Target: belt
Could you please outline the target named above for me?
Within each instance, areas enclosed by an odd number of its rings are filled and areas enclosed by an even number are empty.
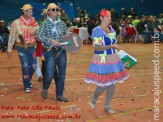
[[[51,47],[42,47],[43,50],[47,50]]]
[[[23,44],[19,42],[16,42],[16,46],[20,46],[21,47],[26,48],[30,47],[35,46],[35,43],[27,44]]]
[[[53,56],[54,54],[55,58],[59,58],[58,57],[61,53],[63,50],[63,48],[59,47],[61,48],[56,48],[54,47],[50,49],[53,51]],[[43,52],[48,50],[50,48],[48,47],[42,47]]]
[[[42,49],[47,51],[50,47],[42,47]],[[55,51],[61,51],[63,49],[60,47],[55,49],[57,50]],[[52,47],[51,50],[54,48],[56,47]]]

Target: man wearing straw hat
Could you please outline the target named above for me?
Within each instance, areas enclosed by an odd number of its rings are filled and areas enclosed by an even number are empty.
[[[21,17],[13,21],[11,28],[8,44],[8,57],[11,58],[12,56],[12,49],[15,42],[16,44],[16,45],[20,60],[22,68],[24,90],[26,93],[30,92],[30,88],[32,88],[31,80],[34,72],[35,72],[37,64],[36,58],[35,47],[36,38],[35,38],[39,29],[39,27],[35,19],[32,17],[33,13],[33,9],[31,5],[27,4],[26,4],[21,8],[23,13]]]
[[[43,99],[47,98],[47,91],[50,85],[56,71],[56,68],[55,68],[57,65],[58,73],[58,79],[56,83],[56,94],[57,100],[65,102],[68,102],[68,99],[63,96],[64,85],[65,81],[66,70],[67,60],[66,51],[61,47],[59,45],[62,41],[62,37],[66,35],[68,35],[67,30],[66,24],[61,20],[60,19],[58,16],[59,7],[55,4],[54,3],[50,3],[47,8],[47,15],[48,15],[47,19],[45,19],[41,25],[37,36],[37,40],[43,43],[43,51],[45,58],[45,64],[46,70],[45,75],[43,81],[43,88],[42,95]],[[53,46],[55,47],[51,48],[49,48]]]

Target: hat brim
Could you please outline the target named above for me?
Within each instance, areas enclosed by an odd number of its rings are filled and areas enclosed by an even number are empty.
[[[24,11],[31,9],[33,9],[33,7],[30,7],[26,8],[19,8],[22,10],[26,10]]]

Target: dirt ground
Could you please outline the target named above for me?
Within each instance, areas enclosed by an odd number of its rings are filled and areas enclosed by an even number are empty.
[[[93,46],[89,44],[84,44],[83,48],[76,54],[72,55],[68,53],[68,58],[67,71],[65,85],[64,96],[68,98],[69,102],[65,103],[56,101],[55,89],[55,85],[56,84],[52,83],[48,91],[48,95],[47,99],[42,99],[41,95],[42,87],[42,82],[38,82],[37,79],[36,72],[34,75],[32,80],[33,86],[30,93],[24,93],[24,88],[22,82],[22,78],[20,62],[18,56],[17,51],[13,49],[13,54],[12,59],[8,59],[6,53],[0,52],[0,122],[38,122],[36,121],[45,122],[153,122],[158,118],[160,122],[163,121],[163,102],[161,98],[163,97],[162,91],[163,85],[161,78],[163,79],[163,43],[160,43],[154,46],[154,43],[146,44],[142,44],[142,42],[134,43],[119,43],[124,51],[125,51],[137,59],[138,61],[136,65],[128,71],[130,77],[122,84],[117,84],[116,87],[115,93],[111,102],[111,107],[115,110],[116,114],[111,114],[103,110],[106,96],[105,92],[99,96],[97,102],[96,107],[93,111],[90,106],[90,101],[95,89],[97,86],[93,84],[88,84],[84,82],[84,79],[88,70],[93,54],[94,50]],[[159,56],[158,62],[156,64],[156,57],[153,56],[155,55]],[[40,63],[41,66],[41,59],[39,59]],[[53,118],[48,119],[48,116]],[[9,118],[2,118],[7,117]]]

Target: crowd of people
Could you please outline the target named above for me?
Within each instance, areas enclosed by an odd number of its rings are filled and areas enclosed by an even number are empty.
[[[123,42],[129,42],[129,40],[133,34],[137,33],[136,32],[132,32],[132,30],[130,30],[130,27],[134,26],[135,27],[138,34],[140,34],[144,35],[144,43],[148,43],[152,42],[151,34],[152,36],[154,33],[154,31],[159,31],[159,38],[161,42],[163,39],[163,33],[162,35],[163,27],[163,13],[156,17],[151,15],[149,16],[142,15],[138,17],[138,15],[132,7],[128,13],[125,9],[126,8],[121,8],[121,15],[118,15],[118,14],[114,8],[110,8],[112,9],[109,9],[111,13],[112,22],[110,23],[116,31],[117,35],[121,32],[121,34]],[[60,19],[66,23],[67,27],[67,28],[74,27],[80,28],[81,27],[87,27],[88,31],[88,34],[91,35],[92,33],[92,29],[97,26],[99,25],[97,16],[94,18],[91,13],[87,10],[82,10],[84,9],[80,8],[77,16],[79,17],[75,18],[71,21],[71,20],[66,13],[64,9],[62,9],[59,13]],[[0,48],[2,52],[6,52],[6,47],[7,47],[10,29],[11,23],[7,24],[9,25],[7,26],[4,20],[0,20]],[[93,41],[90,38],[91,42]],[[38,22],[39,24],[41,23],[39,22]]]
[[[163,40],[163,36],[162,32],[163,28],[163,14],[161,13],[158,17],[150,15],[151,16],[139,15],[139,18],[138,15],[135,11],[134,8],[130,8],[130,12],[126,12],[125,8],[121,8],[121,15],[118,15],[118,14],[114,8],[110,8],[112,9],[108,9],[111,13],[112,22],[109,24],[112,25],[117,34],[117,36],[120,32],[122,37],[123,42],[129,42],[129,40],[133,34],[134,35],[137,31],[139,35],[140,34],[144,35],[144,43],[148,43],[152,42],[151,37],[154,33],[154,31],[159,31],[159,38],[161,42]],[[73,19],[72,23],[66,14],[67,21],[64,17],[64,20],[62,21],[66,22],[68,28],[72,26],[79,28],[82,27],[87,27],[89,35],[93,34],[92,33],[92,29],[97,26],[99,25],[98,19],[98,15],[94,18],[88,10],[84,10],[80,8],[78,13],[78,17]],[[130,30],[131,27],[133,27],[137,30]],[[65,15],[65,10],[64,13]]]

